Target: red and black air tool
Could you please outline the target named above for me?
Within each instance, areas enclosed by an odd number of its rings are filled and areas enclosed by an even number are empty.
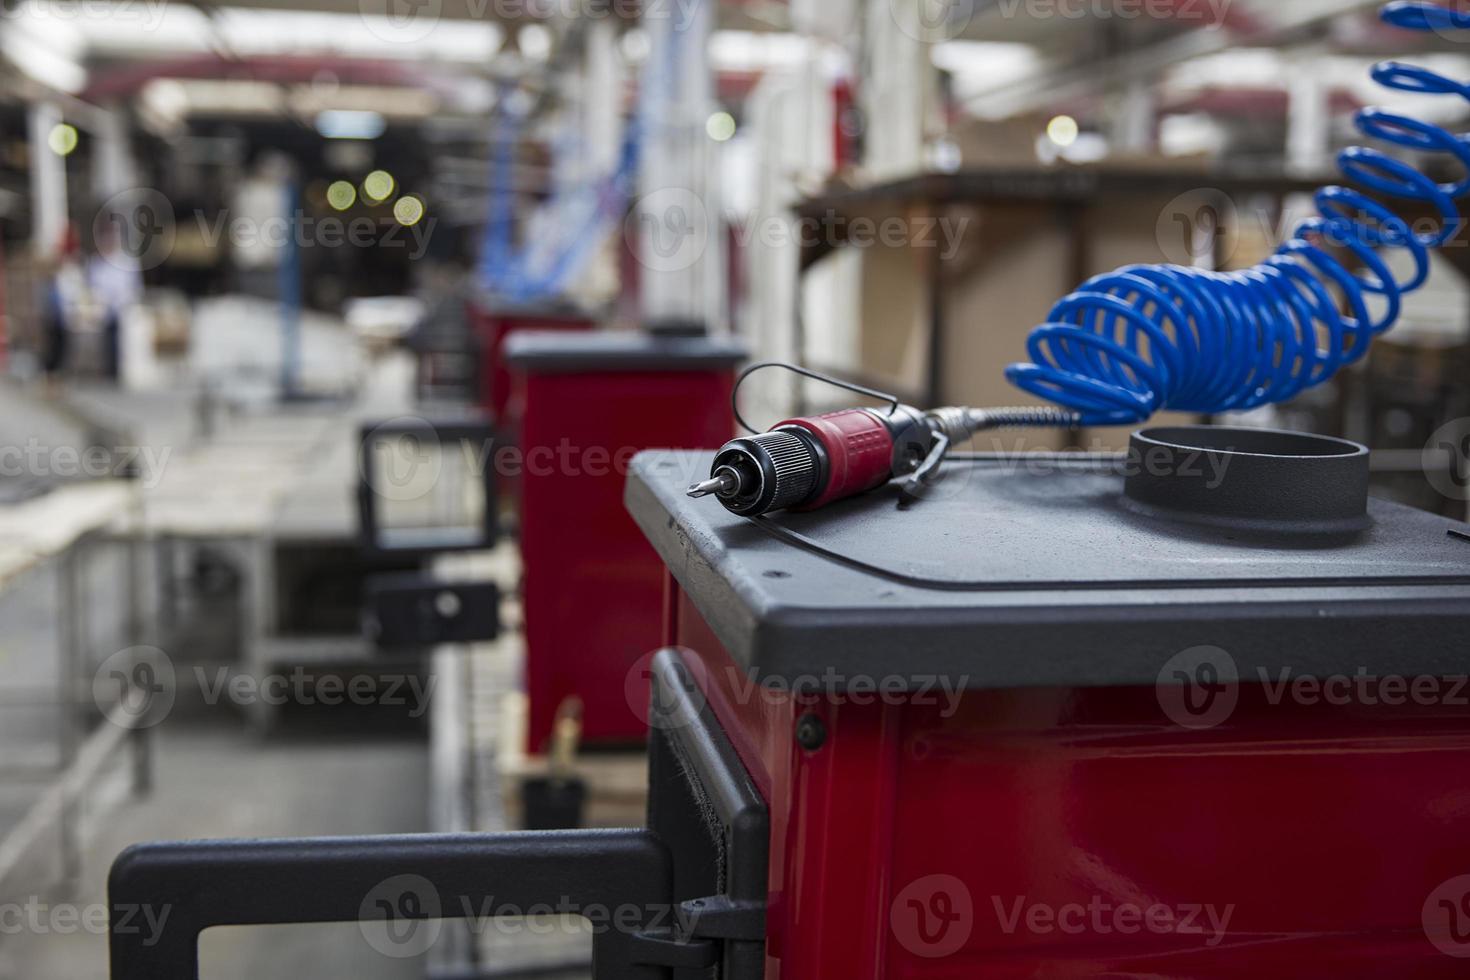
[[[904,498],[916,498],[937,472],[951,446],[985,430],[1015,427],[1075,427],[1079,418],[1073,412],[1048,407],[982,409],[955,407],[925,412],[900,403],[895,397],[782,363],[762,363],[745,370],[739,381],[762,368],[779,367],[887,402],[887,408],[854,408],[811,417],[789,419],[758,435],[742,420],[736,407],[736,419],[754,434],[727,442],[715,456],[709,478],[688,488],[690,497],[715,495],[732,513],[752,517],[786,509],[811,510],[873,489],[904,476]]]

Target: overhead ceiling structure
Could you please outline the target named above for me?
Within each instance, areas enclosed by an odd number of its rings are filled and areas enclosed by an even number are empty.
[[[987,0],[965,27],[962,37],[1028,44],[1036,53],[1028,68],[965,92],[966,107],[981,118],[1004,118],[1047,109],[1059,103],[1097,97],[1139,81],[1157,81],[1173,66],[1240,48],[1267,48],[1329,38],[1336,26],[1370,17],[1382,0],[1150,0],[1146,2],[1092,2],[1088,0],[1049,0],[1056,8],[1074,12],[1041,18],[1017,14],[1030,8],[1020,0]],[[1127,10],[1148,12],[1142,16],[1121,16]]]
[[[414,61],[436,66],[491,71],[516,68],[518,59],[535,63],[548,57],[551,37],[573,20],[608,19],[624,28],[636,23],[640,8],[653,0],[239,0],[172,3],[167,0],[89,0],[83,17],[80,8],[37,0],[16,0],[0,35],[0,54],[25,76],[58,92],[78,93],[88,85],[87,66],[215,52],[225,57],[292,55]],[[784,31],[788,26],[788,7],[782,0],[720,1],[720,28],[750,32]],[[691,0],[660,0],[677,17]]]
[[[409,33],[412,24],[353,12],[322,13],[274,12],[228,8],[211,10],[153,0],[115,3],[110,16],[62,17],[46,6],[23,1],[0,38],[0,51],[25,74],[57,91],[125,94],[142,77],[164,75],[174,63],[183,76],[199,77],[210,60],[240,62],[233,75],[243,75],[252,58],[258,68],[271,58],[298,65],[313,60],[347,71],[353,61],[380,75],[395,71],[422,74],[448,70],[487,70],[505,47],[506,29],[495,23],[458,24],[450,28],[426,21],[418,26],[418,38]],[[232,73],[226,64],[215,74],[228,78]]]
[[[495,80],[545,75],[568,38],[569,14],[610,19],[628,29],[643,5],[659,3],[676,16],[693,0],[238,0],[179,3],[162,0],[88,0],[86,16],[47,0],[17,0],[0,33],[0,73],[12,66],[0,100],[21,101],[43,90],[53,99],[67,97],[83,120],[91,103],[141,101],[186,112],[193,105],[229,109],[219,82],[239,86],[240,112],[359,111],[372,98],[400,117],[438,119],[482,114],[495,103]],[[1160,116],[1191,114],[1252,122],[1284,118],[1290,79],[1306,58],[1323,78],[1334,114],[1379,99],[1362,71],[1367,60],[1384,55],[1464,50],[1433,34],[1407,35],[1378,23],[1376,0],[961,0],[941,5],[950,19],[932,26],[932,61],[951,75],[953,92],[964,114],[987,121],[1063,113],[1099,120],[1112,111],[1109,100],[1147,88]],[[763,73],[834,53],[831,45],[791,33],[795,0],[708,0],[718,2],[719,24],[708,51],[724,96],[737,103]],[[636,63],[640,30],[625,33],[625,54]],[[824,15],[844,24],[839,4],[814,0]],[[1425,110],[1430,116],[1459,110],[1440,100]]]

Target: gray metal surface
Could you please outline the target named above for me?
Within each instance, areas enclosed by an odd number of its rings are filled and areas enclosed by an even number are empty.
[[[897,676],[913,687],[943,678],[970,687],[1151,685],[1171,656],[1200,644],[1225,648],[1243,673],[1287,668],[1297,675],[1352,673],[1458,674],[1470,668],[1470,540],[1448,533],[1465,525],[1383,501],[1371,500],[1367,530],[1348,535],[1284,534],[1257,529],[1201,526],[1153,517],[1126,502],[1115,467],[1087,461],[964,459],[952,461],[929,499],[900,511],[893,486],[816,511],[751,521],[731,515],[715,501],[684,496],[689,480],[707,473],[712,453],[655,451],[635,458],[625,496],[633,516],[737,663],[772,683],[820,680],[837,687]]]
[[[524,330],[512,333],[505,342],[505,360],[519,370],[564,373],[584,371],[648,371],[669,370],[686,371],[702,365],[714,369],[732,367],[745,359],[747,352],[737,340],[726,337],[656,335],[632,330],[602,330],[581,332]]]

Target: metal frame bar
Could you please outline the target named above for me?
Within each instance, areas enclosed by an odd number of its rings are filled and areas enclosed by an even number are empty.
[[[670,908],[672,858],[663,843],[646,830],[603,830],[475,835],[419,835],[255,841],[199,841],[143,844],[128,849],[115,861],[108,883],[113,922],[110,943],[112,980],[199,980],[198,936],[215,926],[363,921],[375,907],[371,899],[403,875],[437,897],[438,902],[387,902],[384,919],[466,918],[481,915],[520,915],[538,906],[611,917],[595,934],[593,960],[597,980],[669,980],[668,967],[647,964],[648,927]],[[170,915],[162,931],[153,933],[126,927],[139,908],[168,908]],[[637,929],[616,917],[626,909],[638,909]],[[660,951],[677,945],[654,941]]]
[[[38,563],[30,572],[39,575],[49,568],[57,577],[57,640],[58,666],[55,698],[61,759],[55,769],[47,772],[15,771],[0,772],[13,778],[54,777],[54,781],[0,841],[0,884],[6,880],[44,834],[54,828],[58,832],[63,882],[75,881],[81,873],[83,843],[80,822],[87,789],[115,753],[126,746],[132,754],[131,779],[134,795],[146,794],[152,786],[151,732],[147,729],[129,728],[105,722],[88,734],[85,727],[83,691],[90,690],[87,673],[88,622],[85,595],[85,561],[93,545],[102,540],[121,542],[127,549],[130,570],[125,630],[127,643],[137,645],[144,637],[144,615],[139,564],[144,543],[138,534],[116,539],[97,529],[80,535],[62,551]]]

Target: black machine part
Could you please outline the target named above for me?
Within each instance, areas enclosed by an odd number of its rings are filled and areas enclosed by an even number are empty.
[[[483,915],[521,915],[537,906],[586,915],[593,923],[593,980],[758,980],[763,971],[768,825],[765,805],[694,687],[678,653],[667,649],[653,659],[649,829],[587,830],[275,840],[197,841],[141,844],[122,852],[109,877],[111,979],[116,980],[199,980],[198,939],[203,930],[218,926],[477,917]],[[147,908],[170,910],[160,933],[137,927],[138,911]],[[629,928],[627,912],[636,911],[637,923]]]
[[[765,803],[710,709],[679,651],[667,648],[657,653],[651,664],[652,692],[650,712],[649,823],[674,852],[674,898],[680,910],[676,931],[684,941],[708,940],[720,946],[717,980],[760,980],[765,974],[765,927],[768,885],[769,817]],[[676,971],[675,980],[710,980],[710,973]]]
[[[729,511],[744,516],[791,508],[807,502],[819,493],[830,465],[826,453],[819,440],[795,426],[731,440],[718,452],[712,465],[710,478],[691,490],[701,495],[716,494]]]
[[[1130,501],[1166,516],[1227,526],[1277,527],[1283,531],[1351,532],[1367,526],[1370,453],[1365,446],[1342,439],[1289,431],[1201,426],[1177,426],[1147,429],[1131,434],[1124,491]]]
[[[366,552],[428,557],[442,552],[486,550],[494,546],[498,533],[498,510],[495,466],[479,465],[480,513],[478,526],[457,527],[435,526],[393,527],[385,525],[384,503],[398,496],[394,483],[401,475],[382,471],[378,457],[381,445],[395,443],[413,445],[415,455],[423,455],[428,465],[437,465],[427,458],[431,453],[442,453],[457,462],[466,449],[465,458],[480,459],[496,444],[494,426],[486,419],[476,416],[435,420],[406,416],[362,425],[359,432],[359,482],[357,490],[359,546]]]
[[[389,894],[381,914],[388,919],[465,918],[498,909],[503,916],[539,906],[576,911],[638,907],[651,918],[671,903],[672,855],[655,834],[638,829],[245,841],[198,841],[137,845],[124,852],[113,865],[109,881],[111,912],[111,980],[198,980],[197,944],[201,931],[214,926],[358,921],[375,911],[371,898],[396,877],[424,883],[437,902],[405,904]],[[594,971],[598,979],[669,980],[668,959],[682,956],[672,936],[607,928],[594,936]],[[156,934],[130,925],[138,908],[170,908],[167,924]]]
[[[366,603],[363,618],[364,633],[381,649],[424,649],[440,644],[481,642],[496,639],[500,630],[500,592],[494,582],[446,581],[428,573],[403,572],[371,575],[365,581]]]
[[[1245,671],[1325,676],[1366,670],[1411,675],[1463,672],[1463,641],[1470,629],[1470,543],[1462,523],[1361,494],[1362,448],[1334,442],[1294,455],[1188,446],[1198,433],[1152,435],[1175,464],[1151,473],[1149,454],[952,455],[918,507],[898,509],[902,493],[894,484],[809,512],[786,511],[751,521],[685,496],[685,476],[708,469],[710,454],[657,451],[635,457],[624,495],[628,509],[737,666],[770,683],[896,677],[917,688],[943,681],[968,688],[1151,686],[1170,656],[1203,643],[1225,648]],[[1271,480],[1299,487],[1290,496],[1274,489]],[[1262,491],[1259,507],[1247,508],[1253,485]],[[1277,438],[1252,432],[1239,440]]]

